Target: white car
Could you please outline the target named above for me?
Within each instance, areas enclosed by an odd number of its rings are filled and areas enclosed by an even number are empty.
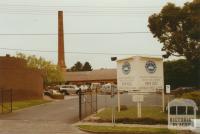
[[[79,88],[75,85],[61,85],[59,89],[61,93],[65,94],[63,95],[74,94],[78,94]]]
[[[101,88],[101,84],[99,83],[92,83],[90,87],[91,90],[96,90],[97,88],[97,90]]]
[[[114,93],[117,93],[117,86],[114,84],[109,83],[107,84],[102,85],[101,91],[104,93],[111,93],[113,89]]]
[[[78,88],[80,88],[82,92],[86,92],[89,88],[89,86],[87,85],[82,85]]]

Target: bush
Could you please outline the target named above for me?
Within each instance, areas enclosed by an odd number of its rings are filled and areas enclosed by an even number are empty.
[[[159,119],[145,118],[119,118],[121,119],[116,119],[116,123],[131,124],[140,124],[151,125],[162,124],[166,124],[169,122],[165,119]],[[111,120],[109,119],[98,119],[97,122],[102,122],[100,123],[105,122],[111,122]]]
[[[196,90],[194,89],[184,89],[178,88],[180,89],[172,90],[172,93],[170,93],[176,97],[180,97],[184,94],[194,92]]]
[[[197,105],[200,106],[200,91],[194,91],[192,92],[186,93],[181,96],[181,98],[190,99],[196,102]]]
[[[129,109],[128,108],[126,105],[120,105],[120,111],[124,111]],[[118,109],[118,107],[115,108]]]
[[[64,95],[60,94],[54,94],[49,96],[52,98],[55,99],[64,99]]]

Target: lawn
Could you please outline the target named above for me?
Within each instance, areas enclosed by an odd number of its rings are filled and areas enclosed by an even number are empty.
[[[12,104],[12,109],[13,111],[16,110],[22,109],[28,107],[34,106],[47,103],[52,101],[47,100],[43,100],[39,99],[41,100],[30,100],[18,101],[14,101]],[[11,103],[4,103],[3,105],[4,109],[3,110],[5,113],[10,111]],[[2,107],[0,107],[0,114],[2,111]]]
[[[18,110],[24,108],[38,105],[50,102],[49,100],[27,100],[23,101],[14,101],[12,105],[13,105],[12,109],[13,107],[13,110]]]
[[[12,103],[12,109],[13,111],[16,110],[22,109],[28,107],[34,106],[47,103],[52,101],[46,100],[26,100],[24,101],[15,101]],[[2,105],[6,108],[9,108],[11,105],[10,103],[5,103]],[[7,110],[9,109],[5,109],[3,110]]]
[[[178,132],[170,130],[169,130],[166,128],[149,128],[133,127],[127,127],[113,126],[115,127],[109,126],[95,126],[91,125],[93,126],[87,125],[80,125],[79,128],[84,131],[95,133],[104,133],[108,134],[108,133],[129,134],[175,134]]]
[[[160,107],[142,107],[142,117],[145,118],[162,119],[167,119],[167,114],[162,112],[162,108]],[[137,107],[129,107],[128,110],[120,111],[122,112],[117,112],[117,109],[116,112],[116,119],[127,118],[128,118],[132,119],[137,118]],[[111,118],[112,110],[111,108],[106,108],[106,109],[98,113],[97,114],[96,116],[106,120]]]

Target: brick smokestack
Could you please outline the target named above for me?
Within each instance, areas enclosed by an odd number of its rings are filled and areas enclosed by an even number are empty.
[[[62,70],[65,70],[66,69],[65,60],[64,45],[64,36],[63,21],[63,11],[58,11],[58,66],[60,66]]]

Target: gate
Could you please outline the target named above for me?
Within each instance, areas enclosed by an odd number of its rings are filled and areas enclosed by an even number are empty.
[[[81,92],[80,90],[79,94],[79,119],[81,120],[86,117],[97,112],[97,90],[92,90],[85,92]]]
[[[0,89],[0,114],[3,114],[12,112],[12,89],[5,89],[7,90],[3,89]]]

